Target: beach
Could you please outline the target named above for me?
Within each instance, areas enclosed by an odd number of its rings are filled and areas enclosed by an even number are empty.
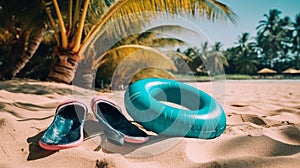
[[[124,106],[124,91],[105,92],[101,91],[93,91],[70,85],[24,79],[15,79],[0,82],[0,167],[70,167],[74,168],[87,167],[145,168],[161,168],[170,167],[174,168],[191,167],[250,167],[295,168],[300,166],[300,80],[225,80],[218,83],[210,82],[189,83],[215,97],[224,108],[227,118],[227,128],[221,136],[214,139],[206,140],[191,138],[171,138],[152,136],[148,142],[140,145],[127,143],[123,146],[116,146],[106,141],[102,132],[90,109],[85,124],[85,140],[80,146],[73,148],[56,151],[48,151],[41,149],[38,145],[38,141],[53,119],[56,107],[66,99],[75,98],[83,102],[88,106],[92,98],[98,95],[107,96],[115,100],[122,108],[124,113],[126,113]],[[129,118],[129,114],[124,114]]]

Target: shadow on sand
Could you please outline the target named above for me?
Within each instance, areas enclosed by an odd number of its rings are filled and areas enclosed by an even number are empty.
[[[45,131],[43,131],[41,132],[36,135],[32,137],[29,137],[27,140],[27,141],[29,144],[29,154],[27,158],[28,161],[34,160],[46,157],[51,155],[57,152],[58,151],[51,151],[45,150],[39,147],[38,142],[40,138],[41,138]]]
[[[84,126],[84,142],[88,141],[92,141],[94,147],[95,148],[90,150],[93,151],[98,151],[102,150],[105,153],[117,153],[123,155],[127,155],[141,148],[147,147],[155,144],[170,139],[170,137],[151,136],[148,142],[143,144],[134,144],[125,142],[123,146],[116,145],[108,141],[107,140],[105,134],[103,133],[103,129],[99,123],[97,121],[93,120],[86,120]],[[38,142],[41,138],[43,135],[45,131],[43,131],[33,136],[28,138],[27,141],[29,144],[29,154],[27,159],[28,161],[33,160],[35,160],[47,157],[59,151],[50,151],[42,149],[38,144]],[[97,141],[93,140],[95,137],[100,138],[100,142],[99,140]],[[180,141],[178,140],[177,144]],[[96,143],[96,148],[95,146]]]

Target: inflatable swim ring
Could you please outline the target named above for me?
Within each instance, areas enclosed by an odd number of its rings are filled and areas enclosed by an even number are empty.
[[[224,131],[226,127],[226,116],[223,109],[220,104],[209,95],[202,91],[189,85],[173,80],[157,78],[146,78],[138,81],[130,85],[126,91],[124,101],[126,109],[133,119],[142,125],[145,129],[153,131],[160,135],[169,136],[181,136],[205,139],[211,139],[220,136]],[[187,108],[188,109],[177,108],[167,104],[163,101],[176,104]]]

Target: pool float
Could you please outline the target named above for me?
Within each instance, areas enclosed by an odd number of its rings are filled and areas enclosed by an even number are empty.
[[[226,116],[222,107],[216,100],[206,93],[198,89],[186,84],[173,80],[158,78],[147,78],[135,82],[128,87],[125,93],[124,103],[126,109],[133,119],[144,127],[145,129],[153,131],[159,135],[168,136],[173,136],[175,137],[180,136],[205,139],[211,139],[220,136],[224,131],[226,127]],[[187,109],[175,107],[169,103],[173,103],[184,107]]]

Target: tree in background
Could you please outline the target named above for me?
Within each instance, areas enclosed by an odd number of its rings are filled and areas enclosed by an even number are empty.
[[[268,14],[264,14],[266,19],[259,21],[257,28],[257,35],[254,37],[250,37],[249,33],[243,33],[239,36],[235,46],[226,49],[226,51],[222,51],[222,53],[227,59],[229,66],[225,66],[226,73],[231,74],[247,74],[251,75],[256,74],[258,70],[267,67],[271,68],[280,73],[289,68],[299,69],[300,59],[299,43],[300,39],[300,14],[297,14],[293,23],[290,18],[286,16],[282,18],[280,16],[281,12],[276,9],[271,9]],[[182,53],[188,55],[197,55],[196,58],[209,58],[211,51],[209,48],[208,43],[204,43],[198,48],[190,48]],[[196,71],[207,72],[205,65],[202,61],[198,62],[190,59],[189,61],[197,67],[194,71],[197,75]],[[198,74],[205,75],[205,73],[198,73]]]
[[[276,9],[271,9],[268,14],[264,14],[265,20],[263,20],[259,21],[259,24],[256,29],[258,30],[257,35],[257,40],[258,46],[262,48],[263,53],[262,54],[264,60],[262,61],[267,64],[264,66],[273,68],[275,59],[279,58],[280,56],[285,55],[288,47],[285,45],[288,44],[283,41],[287,39],[287,37],[288,33],[286,27],[289,23],[289,19],[287,17],[283,19],[280,18],[281,11],[280,11]]]
[[[255,50],[256,49],[256,45],[254,42],[250,42],[251,39],[249,33],[242,33],[242,34],[238,39],[237,46],[230,49],[226,51],[226,56],[228,60],[229,64],[230,67],[234,67],[231,69],[231,73],[246,74],[253,74],[257,72],[257,68],[256,66],[258,65],[257,54]]]

